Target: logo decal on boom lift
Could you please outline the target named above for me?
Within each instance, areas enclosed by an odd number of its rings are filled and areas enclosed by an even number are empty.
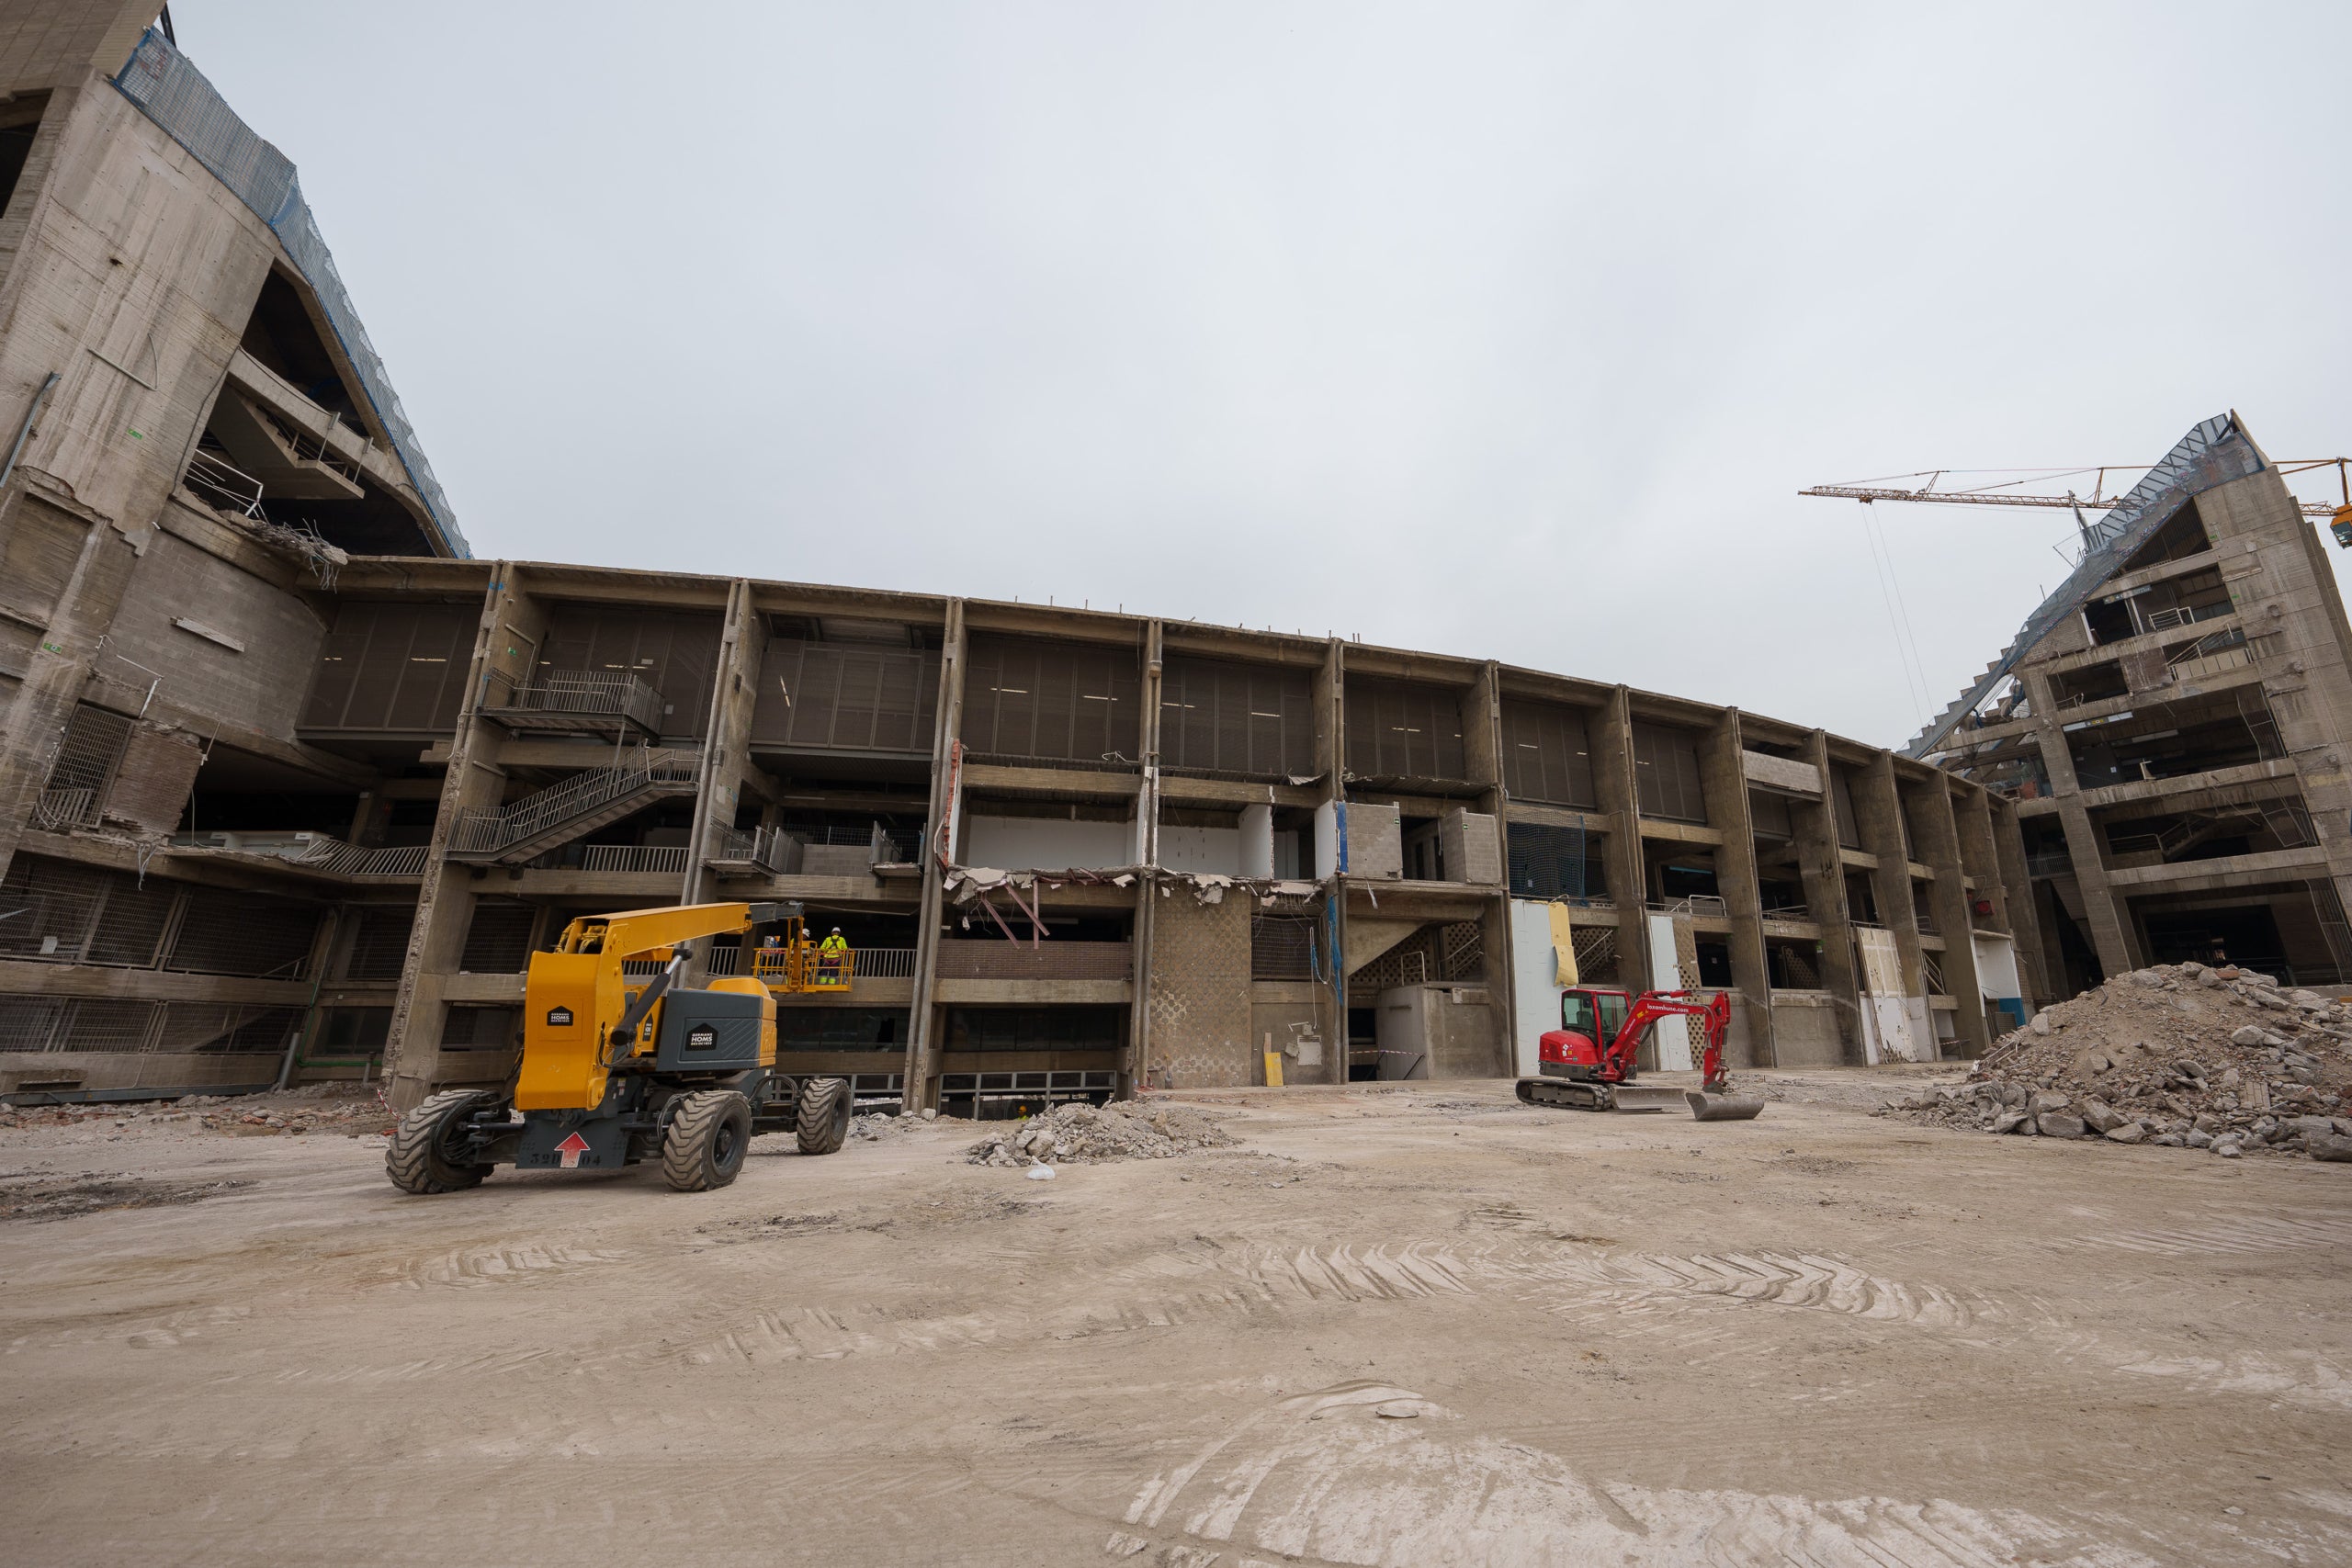
[[[558,1006],[549,1009],[546,1018],[548,1027],[569,1027],[575,1021],[572,1010],[567,1007]]]

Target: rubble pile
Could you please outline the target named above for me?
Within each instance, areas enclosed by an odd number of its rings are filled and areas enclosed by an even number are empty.
[[[2352,1009],[2311,990],[2282,988],[2273,977],[2235,968],[2187,964],[2137,970],[2036,1015],[2027,1027],[2004,1034],[1962,1085],[1935,1087],[1890,1109],[1924,1122],[2006,1134],[2191,1148],[2232,1159],[2257,1154],[2304,1155],[2318,1160],[2352,1162],[2352,1118],[2344,1098],[2352,1086]]]
[[[1236,1143],[1216,1121],[1196,1109],[1181,1105],[1129,1100],[1096,1107],[1083,1103],[1065,1104],[1040,1115],[991,1131],[968,1150],[968,1163],[1001,1167],[1171,1157]]]
[[[390,1132],[396,1121],[375,1089],[346,1082],[330,1082],[263,1094],[183,1097],[177,1100],[0,1107],[0,1128],[74,1127],[127,1131],[174,1128],[243,1136],[329,1133],[353,1136]]]

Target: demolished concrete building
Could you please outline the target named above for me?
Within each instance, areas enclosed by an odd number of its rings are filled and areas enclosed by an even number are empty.
[[[2272,463],[2234,412],[2199,423],[2086,536],[2082,560],[1984,672],[1905,749],[2013,801],[2021,824],[2042,971],[2058,995],[2072,995],[2109,976],[2158,963],[2232,961],[2304,987],[2352,984],[2352,943],[2342,900],[2352,881],[2352,636],[2324,544]]]
[[[472,558],[301,198],[293,170],[144,19],[50,4],[0,42],[0,1092],[77,1098],[225,1090],[320,1077],[383,1077],[401,1106],[438,1085],[503,1083],[514,1066],[526,962],[576,914],[686,900],[795,899],[856,949],[849,993],[780,998],[790,1070],[850,1077],[860,1099],[975,1115],[1139,1089],[1528,1072],[1566,981],[1731,990],[1735,1064],[1826,1064],[1973,1054],[2048,993],[2013,792],[1817,729],[1710,705],[1484,660],[1136,615],[798,583]],[[748,949],[714,942],[693,955],[699,973],[741,972]],[[1668,1066],[1688,1063],[1672,1029],[1654,1047]]]

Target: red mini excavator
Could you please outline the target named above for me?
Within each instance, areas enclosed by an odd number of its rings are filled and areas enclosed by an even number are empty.
[[[1760,1097],[1732,1095],[1724,1071],[1723,1048],[1729,1019],[1729,995],[1720,992],[1708,998],[1690,991],[1650,991],[1631,999],[1624,991],[1578,988],[1567,990],[1562,998],[1562,1027],[1540,1036],[1540,1077],[1519,1079],[1516,1091],[1522,1102],[1593,1111],[1656,1111],[1665,1110],[1672,1098],[1649,1098],[1657,1091],[1634,1090],[1639,1046],[1655,1022],[1678,1016],[1700,1019],[1703,1035],[1702,1089],[1681,1093],[1695,1118],[1702,1122],[1747,1120],[1758,1116],[1765,1103]]]

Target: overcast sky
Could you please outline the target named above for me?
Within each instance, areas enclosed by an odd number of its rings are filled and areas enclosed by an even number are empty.
[[[288,153],[475,553],[1097,604],[1486,657],[1726,704],[1896,744],[1981,669],[2064,571],[2064,513],[1832,503],[1799,487],[1919,468],[2153,462],[2197,420],[2234,407],[2274,457],[2335,455],[2352,446],[2344,111],[2352,6],[2154,5],[2004,7],[1295,4],[405,4],[398,7],[183,0],[179,41],[253,127]],[[1891,615],[1865,521],[1883,530],[1905,615]]]

